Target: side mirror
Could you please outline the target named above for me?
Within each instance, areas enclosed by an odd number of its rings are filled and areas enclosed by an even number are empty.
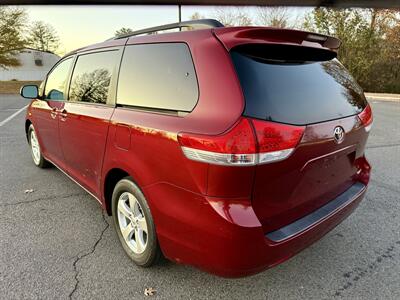
[[[20,91],[20,95],[25,98],[30,99],[34,99],[38,98],[38,87],[35,85],[26,85],[22,87]]]

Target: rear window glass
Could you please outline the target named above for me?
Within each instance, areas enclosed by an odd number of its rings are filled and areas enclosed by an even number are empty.
[[[124,53],[120,71],[117,95],[117,104],[148,108],[190,112],[195,107],[198,97],[198,90],[197,79],[193,63],[189,49],[187,45],[183,43],[161,43],[157,44],[146,44],[126,46]]]
[[[322,55],[318,59],[329,59],[321,61],[310,61],[303,49],[301,55],[296,58],[296,51],[288,51],[288,47],[284,47],[283,51],[269,51],[268,47],[264,47],[261,52],[259,48],[252,52],[235,50],[230,53],[241,84],[246,102],[244,115],[260,119],[296,125],[303,125],[321,122],[349,116],[359,113],[365,107],[366,103],[362,90],[338,60]],[[303,61],[306,56],[307,61]]]

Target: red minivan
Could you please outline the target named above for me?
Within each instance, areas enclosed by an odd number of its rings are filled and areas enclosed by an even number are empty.
[[[364,149],[372,122],[372,112],[360,87],[336,58],[340,42],[336,38],[302,31],[261,27],[224,27],[215,20],[195,20],[142,30],[70,52],[54,66],[40,87],[24,86],[20,95],[33,99],[27,111],[25,128],[34,163],[39,167],[54,165],[90,193],[113,218],[116,232],[127,255],[139,266],[152,266],[162,255],[173,261],[192,265],[222,276],[237,277],[256,273],[286,260],[320,238],[347,217],[357,206],[365,194],[370,175],[370,167],[364,155]]]

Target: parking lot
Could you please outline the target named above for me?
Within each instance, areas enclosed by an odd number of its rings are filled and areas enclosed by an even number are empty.
[[[111,218],[103,214],[97,202],[56,168],[41,170],[35,167],[31,159],[24,132],[24,111],[9,119],[14,114],[28,103],[16,96],[0,95],[0,290],[0,299],[63,299],[67,298],[126,299],[154,298],[163,299],[328,299],[332,298],[373,299],[400,299],[400,102],[370,101],[374,112],[374,124],[367,147],[367,156],[373,168],[371,183],[366,197],[354,214],[318,242],[290,260],[274,268],[250,277],[238,279],[226,279],[207,274],[194,268],[165,261],[157,267],[145,269],[135,266],[124,253],[114,232]],[[144,297],[144,289],[153,287],[157,293],[152,297]],[[33,193],[24,193],[29,189],[33,189]]]

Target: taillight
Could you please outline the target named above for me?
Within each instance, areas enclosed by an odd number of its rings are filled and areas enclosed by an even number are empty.
[[[187,158],[194,160],[217,164],[228,165],[253,165],[257,163],[256,150],[256,143],[252,128],[249,120],[242,118],[240,120],[231,130],[224,134],[216,136],[196,135],[198,134],[181,133],[178,135],[178,139],[182,147],[183,152]]]
[[[373,119],[372,110],[369,104],[368,104],[362,112],[358,114],[358,116],[364,126],[366,132],[369,132],[371,128],[373,123]]]
[[[305,128],[304,126],[296,126],[262,121],[256,120],[252,120],[253,125],[255,130],[258,142],[259,163],[267,163],[285,159],[292,153],[297,145],[300,141],[304,132]]]
[[[179,133],[178,139],[182,147],[183,152],[187,158],[194,160],[210,163],[223,165],[244,166],[260,164],[273,162],[284,159],[290,155],[299,142],[304,131],[304,127],[288,125],[249,119],[241,118],[237,124],[230,130],[222,135],[214,136],[210,136],[185,133]]]

